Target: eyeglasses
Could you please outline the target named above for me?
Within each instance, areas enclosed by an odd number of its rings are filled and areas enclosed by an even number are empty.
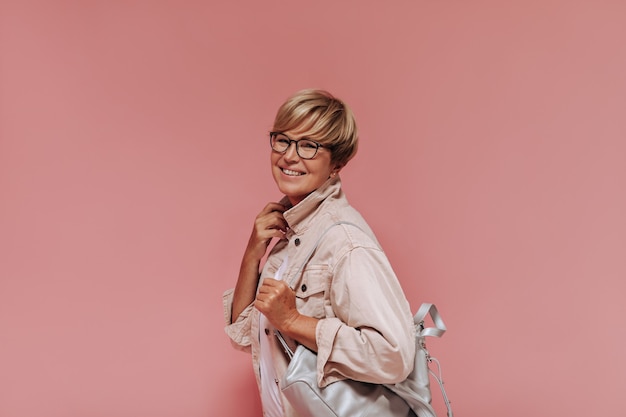
[[[293,140],[284,134],[279,132],[270,132],[270,145],[273,150],[280,153],[285,153],[292,143],[295,143],[298,156],[303,159],[311,159],[315,157],[320,147],[324,147],[323,145],[315,141],[308,139]]]

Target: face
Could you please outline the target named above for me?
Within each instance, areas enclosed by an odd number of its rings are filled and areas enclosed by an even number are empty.
[[[288,197],[292,205],[296,205],[312,192],[324,184],[331,174],[339,172],[338,167],[331,163],[331,152],[326,148],[320,147],[317,153],[313,159],[304,159],[300,158],[296,151],[296,144],[292,142],[286,152],[282,153],[271,150],[271,168],[274,179],[280,191]],[[282,132],[293,140],[298,140],[306,136],[306,132],[300,132],[296,130]]]

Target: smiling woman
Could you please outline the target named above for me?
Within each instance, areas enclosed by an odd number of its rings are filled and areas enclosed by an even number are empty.
[[[278,188],[285,196],[281,201],[268,203],[257,217],[242,261],[236,288],[224,293],[224,310],[227,332],[236,348],[252,352],[253,363],[265,416],[297,416],[298,404],[291,404],[281,393],[280,386],[287,364],[280,345],[274,336],[275,329],[285,336],[290,344],[300,344],[317,353],[317,381],[320,388],[339,380],[349,379],[377,384],[402,382],[412,369],[415,351],[413,322],[409,304],[389,263],[370,228],[358,212],[350,206],[342,190],[339,172],[356,153],[358,140],[354,116],[346,104],[324,91],[303,89],[286,101],[278,111],[270,137],[270,153],[271,171]],[[273,237],[279,239],[259,274],[260,264]],[[406,416],[412,415],[407,406]]]
[[[328,178],[335,177],[346,163],[356,154],[358,139],[355,118],[348,106],[328,93],[317,90],[303,90],[292,97],[283,104],[278,111],[270,137],[272,149],[271,160],[273,176],[280,191],[288,197],[292,205],[296,205],[309,194],[321,186]],[[292,142],[295,146],[291,147]]]
[[[332,164],[330,151],[318,142],[308,139],[307,132],[288,131],[284,133],[272,132],[270,136],[272,149],[271,158],[272,173],[279,190],[288,197],[292,205],[296,205],[312,192],[317,189],[329,178],[336,176],[341,168],[339,164]],[[296,135],[302,139],[296,140],[289,139],[287,133],[292,136]]]

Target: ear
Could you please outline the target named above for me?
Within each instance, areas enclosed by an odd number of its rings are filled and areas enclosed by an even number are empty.
[[[345,165],[346,164],[338,164],[337,163],[331,172],[330,176],[333,177],[335,177],[341,170]]]

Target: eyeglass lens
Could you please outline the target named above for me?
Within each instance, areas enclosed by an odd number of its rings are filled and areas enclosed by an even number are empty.
[[[274,151],[282,153],[287,151],[293,141],[296,145],[296,151],[299,156],[304,159],[311,159],[316,155],[319,145],[314,141],[306,139],[292,140],[283,134],[275,134],[271,136],[271,146]]]

